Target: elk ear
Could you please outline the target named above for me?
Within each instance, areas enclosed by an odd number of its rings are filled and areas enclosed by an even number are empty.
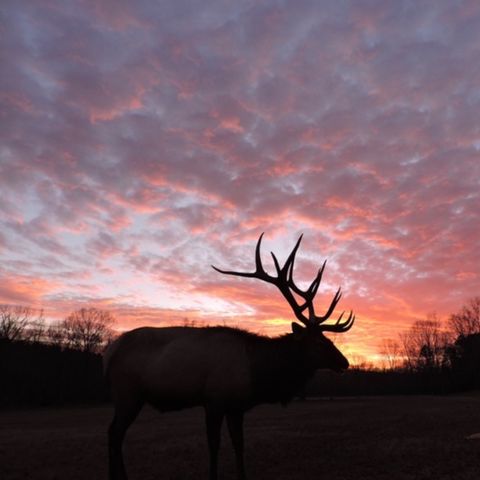
[[[297,323],[293,322],[292,321],[291,327],[292,325],[292,329],[293,335],[295,340],[299,340],[304,337],[304,333],[306,329]]]

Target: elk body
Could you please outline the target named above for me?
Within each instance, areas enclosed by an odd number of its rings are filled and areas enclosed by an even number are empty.
[[[272,252],[277,276],[272,276],[263,269],[260,255],[261,235],[256,246],[256,271],[252,273],[225,271],[212,267],[220,273],[260,279],[277,286],[291,307],[299,323],[292,323],[292,332],[276,338],[261,336],[239,329],[224,327],[194,327],[141,328],[125,333],[110,346],[104,357],[104,367],[111,388],[115,411],[108,433],[109,447],[109,472],[111,480],[123,480],[127,478],[122,455],[122,444],[126,432],[144,404],[148,403],[163,412],[198,406],[204,406],[210,458],[210,480],[217,480],[217,463],[221,426],[225,417],[234,449],[239,480],[246,479],[243,457],[243,418],[246,411],[260,403],[288,403],[304,386],[317,369],[324,368],[340,371],[348,369],[348,361],[322,332],[344,332],[350,329],[355,319],[352,313],[342,322],[343,313],[334,324],[325,324],[341,297],[339,288],[324,316],[315,315],[313,300],[321,281],[325,262],[308,289],[304,291],[297,287],[293,280],[294,261],[302,236],[298,241],[282,268]]]

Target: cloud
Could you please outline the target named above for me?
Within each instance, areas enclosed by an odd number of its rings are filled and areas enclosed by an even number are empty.
[[[2,270],[2,281],[0,287],[0,299],[1,303],[16,304],[28,306],[41,307],[43,303],[43,296],[59,286],[60,282],[55,283],[32,276],[22,275],[14,275],[10,274],[7,276]]]

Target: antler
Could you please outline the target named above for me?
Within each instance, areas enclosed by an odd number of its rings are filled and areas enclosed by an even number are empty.
[[[274,253],[271,253],[276,271],[277,277],[272,276],[266,272],[263,267],[260,253],[261,243],[264,233],[262,233],[257,242],[255,253],[255,261],[256,267],[255,272],[239,272],[222,270],[212,265],[215,270],[223,274],[252,278],[256,278],[275,285],[280,291],[291,307],[297,319],[305,325],[320,325],[321,331],[340,332],[345,332],[351,328],[354,322],[355,317],[351,311],[347,320],[343,322],[341,321],[345,312],[342,313],[334,324],[323,325],[333,312],[341,297],[341,288],[338,289],[328,309],[324,315],[318,317],[315,313],[313,301],[319,287],[326,264],[326,260],[310,285],[305,291],[301,289],[294,283],[293,276],[293,271],[296,254],[301,242],[303,235],[300,236],[296,244],[286,260],[285,264],[281,267]],[[299,304],[294,293],[303,299],[303,303]],[[309,312],[305,316],[305,310]]]

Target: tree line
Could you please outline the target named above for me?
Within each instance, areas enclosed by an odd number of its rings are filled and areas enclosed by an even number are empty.
[[[62,320],[47,324],[45,319],[43,310],[36,310],[27,306],[0,304],[0,340],[7,342],[15,342],[22,341],[34,344],[41,343],[66,349],[70,349],[99,354],[106,344],[113,339],[114,335],[113,327],[115,322],[113,315],[108,311],[95,308],[82,308],[71,313]]]
[[[21,306],[0,305],[0,406],[36,405],[102,402],[109,398],[103,377],[101,353],[107,344],[115,338],[115,319],[109,311],[93,308],[83,308],[73,312],[60,321],[49,323],[45,321],[43,311]],[[357,361],[343,377],[327,372],[319,372],[304,393],[314,395],[350,395],[446,393],[480,389],[480,297],[473,297],[443,324],[436,315],[430,315],[427,319],[415,321],[406,332],[400,334],[397,339],[386,339],[381,342],[380,352],[384,362],[383,368],[373,367]]]
[[[455,313],[451,314],[443,323],[436,314],[429,315],[425,320],[416,320],[407,331],[399,334],[397,339],[383,339],[380,345],[379,352],[383,362],[383,366],[374,366],[355,357],[352,366],[343,376],[337,376],[327,372],[318,372],[307,393],[315,395],[356,395],[438,393],[442,394],[473,390],[480,390],[480,296],[472,298]]]
[[[382,344],[381,353],[386,363],[385,368],[391,371],[405,371],[425,377],[439,377],[448,378],[453,388],[460,389],[480,388],[480,297],[472,297],[458,312],[450,315],[445,323],[442,323],[436,314],[432,314],[425,320],[419,320],[413,323],[407,332],[400,334],[397,341],[390,339],[384,340]]]
[[[71,313],[62,320],[46,324],[43,311],[24,306],[0,305],[0,406],[41,405],[51,405],[67,403],[89,403],[106,401],[108,397],[107,389],[103,377],[101,352],[114,337],[114,317],[109,311],[92,308],[82,308]]]

